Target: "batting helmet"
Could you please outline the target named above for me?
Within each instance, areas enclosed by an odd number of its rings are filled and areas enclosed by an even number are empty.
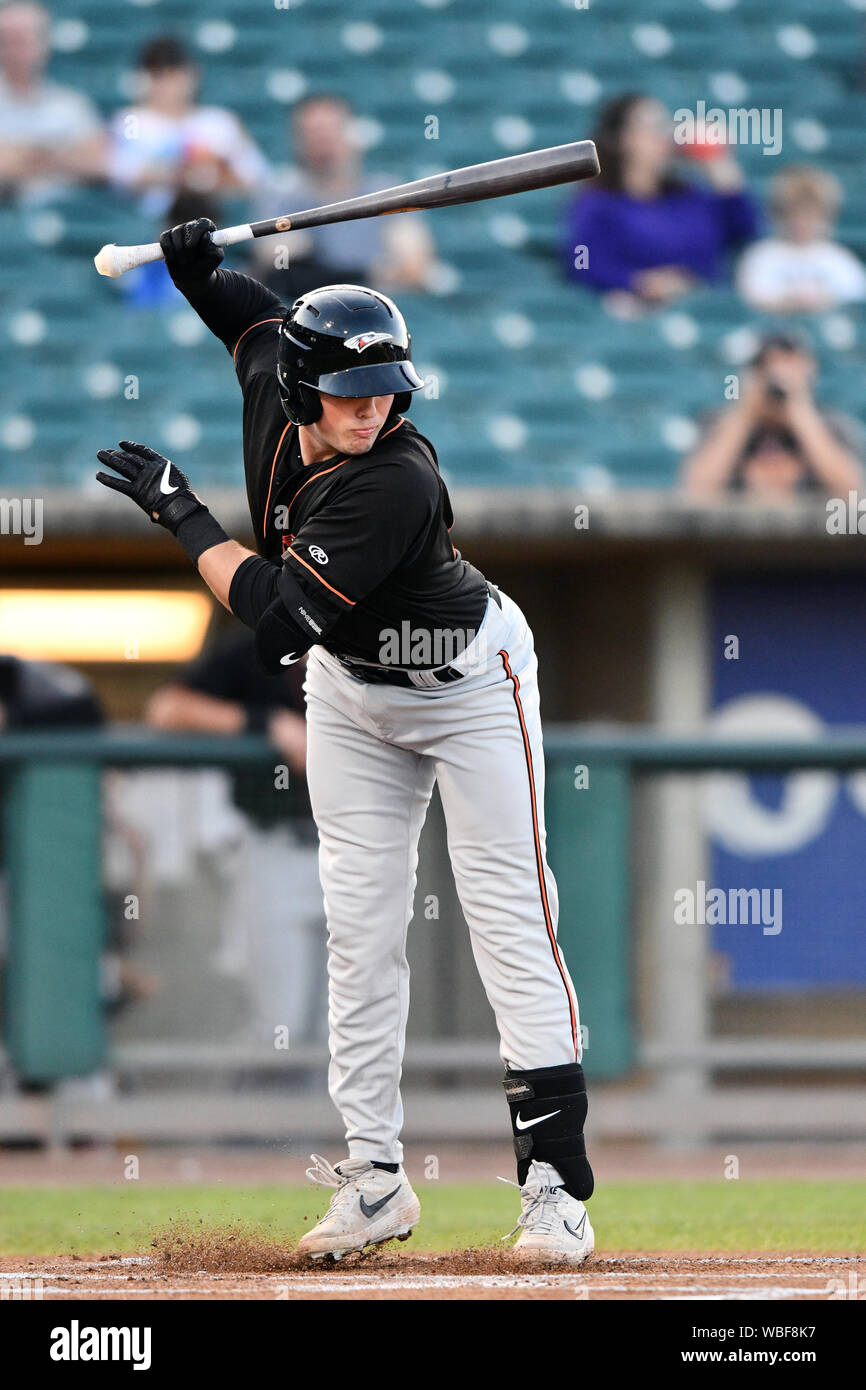
[[[403,317],[391,299],[376,291],[358,285],[338,284],[314,289],[296,300],[284,318],[279,333],[277,373],[283,407],[290,421],[299,425],[312,425],[321,415],[320,391],[339,397],[355,398],[395,394],[391,414],[408,410],[412,393],[424,384],[411,361],[411,340]]]

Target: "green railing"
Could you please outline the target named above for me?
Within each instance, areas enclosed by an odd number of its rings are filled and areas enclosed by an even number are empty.
[[[592,1078],[608,1078],[624,1074],[634,1065],[636,1054],[631,919],[632,784],[641,775],[704,772],[714,770],[782,772],[800,768],[866,768],[866,729],[835,730],[815,740],[720,739],[709,736],[673,736],[639,728],[614,730],[558,725],[545,730],[547,777],[546,803],[549,857],[557,878],[560,897],[559,939],[582,1000],[591,1011],[591,1031],[584,1065]],[[587,769],[586,786],[579,770]]]
[[[108,767],[273,765],[274,751],[264,739],[163,735],[140,729],[9,734],[0,738],[6,872],[8,877],[10,926],[4,1011],[6,1046],[17,1073],[26,1080],[47,1081],[63,1076],[86,1074],[106,1062],[108,1050],[99,968],[105,937],[102,868],[101,772]],[[719,769],[778,770],[807,767],[866,768],[866,731],[840,729],[814,741],[735,741],[665,736],[644,730],[601,730],[559,725],[546,730],[548,847],[560,895],[560,942],[581,994],[592,1003],[593,1027],[587,1067],[595,1077],[622,1075],[634,1062],[629,926],[631,786],[634,775]],[[588,769],[588,785],[581,789],[578,768]]]
[[[3,784],[3,821],[9,909],[9,942],[4,996],[5,1044],[16,1073],[29,1082],[90,1073],[105,1063],[108,1050],[105,1012],[101,998],[100,963],[107,933],[102,885],[102,770],[107,767],[178,767],[274,764],[274,750],[263,737],[226,738],[156,734],[148,730],[130,730],[13,734],[0,738],[0,774]]]

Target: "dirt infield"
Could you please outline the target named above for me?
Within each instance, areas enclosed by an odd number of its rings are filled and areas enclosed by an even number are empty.
[[[113,1301],[186,1300],[568,1300],[794,1300],[855,1298],[866,1290],[866,1257],[654,1254],[650,1256],[626,1251],[595,1258],[577,1270],[528,1271],[507,1254],[485,1250],[435,1254],[403,1254],[389,1249],[350,1258],[333,1268],[302,1264],[291,1254],[249,1244],[231,1247],[222,1236],[169,1258],[166,1247],[153,1256],[51,1257],[0,1261],[0,1299],[37,1298],[60,1301],[95,1299]]]
[[[718,1223],[701,1251],[688,1235],[690,1248],[673,1250],[678,1223],[665,1220],[667,1206],[621,1224],[616,1249],[604,1248],[586,1266],[537,1272],[520,1265],[506,1249],[491,1247],[431,1252],[422,1239],[349,1258],[335,1266],[308,1265],[292,1254],[301,1214],[288,1223],[292,1236],[262,1238],[280,1204],[250,1219],[246,1203],[230,1196],[229,1226],[208,1218],[177,1222],[174,1212],[195,1213],[197,1183],[225,1184],[235,1192],[262,1182],[300,1186],[304,1179],[305,1150],[141,1149],[141,1171],[155,1193],[165,1183],[191,1189],[190,1202],[177,1194],[169,1205],[170,1228],[112,1205],[88,1222],[86,1195],[127,1190],[121,1176],[127,1144],[60,1153],[0,1153],[0,1194],[14,1208],[16,1188],[81,1188],[61,1210],[35,1213],[17,1227],[25,1239],[42,1220],[53,1235],[29,1246],[9,1234],[4,1249],[44,1249],[59,1231],[56,1248],[101,1250],[102,1254],[13,1254],[0,1257],[0,1300],[39,1297],[49,1300],[499,1300],[789,1300],[866,1298],[866,1257],[843,1223],[836,1223],[828,1254],[805,1249],[810,1238],[800,1223],[784,1254],[755,1251],[748,1223],[730,1242],[735,1251],[723,1252]],[[864,1146],[738,1148],[742,1169],[750,1178],[822,1176],[824,1182],[861,1178],[866,1164]],[[722,1180],[724,1147],[678,1155],[623,1145],[602,1147],[598,1167],[605,1180]],[[506,1145],[441,1148],[441,1173],[448,1182],[494,1181],[497,1173],[509,1172],[513,1159]],[[452,1244],[481,1239],[474,1221]],[[422,1172],[425,1152],[419,1149],[407,1158],[414,1172]],[[122,1242],[111,1247],[114,1214]],[[649,1252],[635,1249],[645,1228]]]

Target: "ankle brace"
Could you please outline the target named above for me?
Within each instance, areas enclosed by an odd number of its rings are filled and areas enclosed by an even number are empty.
[[[583,1069],[578,1063],[526,1071],[508,1070],[503,1084],[511,1113],[519,1185],[524,1186],[531,1162],[536,1160],[552,1164],[561,1175],[564,1188],[575,1198],[586,1201],[593,1193],[594,1179],[586,1154],[583,1130],[587,1112],[587,1099]]]

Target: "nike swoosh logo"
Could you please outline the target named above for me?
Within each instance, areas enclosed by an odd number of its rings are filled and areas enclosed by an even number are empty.
[[[527,1121],[522,1121],[518,1112],[515,1123],[518,1130],[524,1130],[536,1125],[544,1120],[551,1118],[561,1113],[558,1109],[557,1111],[537,1117]]]
[[[577,1230],[576,1230],[566,1221],[562,1222],[570,1234],[581,1240],[583,1236],[587,1213],[585,1211]]]
[[[363,1195],[360,1200],[360,1207],[362,1212],[365,1217],[370,1218],[380,1211],[400,1190],[399,1186],[385,1196],[374,1203],[367,1203]]]
[[[172,463],[169,459],[166,463],[160,482],[160,492],[168,496],[178,490],[178,486],[169,486],[169,477]]]

